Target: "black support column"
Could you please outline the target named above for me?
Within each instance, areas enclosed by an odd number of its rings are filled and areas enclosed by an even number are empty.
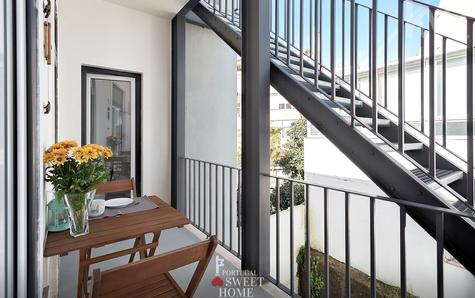
[[[185,200],[184,196],[185,188],[184,182],[185,164],[183,158],[185,155],[185,64],[185,43],[186,37],[185,33],[186,25],[185,15],[179,12],[172,20],[172,101],[171,105],[172,113],[172,127],[171,131],[172,135],[171,162],[171,205],[183,213],[185,212]]]
[[[269,203],[269,178],[262,175],[269,174],[270,161],[269,146],[269,126],[270,122],[269,109],[270,63],[270,48],[269,44],[270,32],[269,19],[270,15],[269,2],[265,0],[254,0],[252,1],[242,1],[242,135],[242,180],[243,184],[242,203],[242,269],[254,270],[262,276],[266,276],[269,272],[269,222],[270,218]]]

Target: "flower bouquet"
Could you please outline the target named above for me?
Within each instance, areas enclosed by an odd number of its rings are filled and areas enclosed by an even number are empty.
[[[88,144],[80,147],[75,141],[69,140],[62,141],[53,145],[45,151],[43,159],[46,169],[45,180],[52,183],[54,189],[59,195],[64,197],[70,220],[70,234],[74,237],[87,234],[89,230],[88,219],[88,206],[95,194],[95,190],[96,186],[106,180],[107,174],[105,159],[112,157],[112,152],[109,148],[94,144]]]

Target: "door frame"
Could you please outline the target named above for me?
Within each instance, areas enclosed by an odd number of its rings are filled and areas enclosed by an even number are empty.
[[[136,120],[132,127],[135,128],[135,141],[132,145],[135,150],[135,165],[133,169],[135,172],[134,176],[136,183],[137,196],[140,196],[142,188],[142,144],[141,140],[142,136],[142,74],[138,73],[92,66],[82,65],[81,68],[81,144],[85,144],[88,136],[88,128],[90,127],[88,114],[89,104],[88,95],[91,93],[87,90],[88,86],[88,77],[89,75],[122,77],[123,78],[135,79],[135,102],[133,103],[135,106],[135,115],[132,117]]]

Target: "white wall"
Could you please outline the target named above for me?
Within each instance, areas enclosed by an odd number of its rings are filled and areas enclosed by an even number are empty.
[[[59,49],[58,54],[59,139],[70,138],[80,140],[81,132],[81,65],[89,65],[140,73],[142,74],[142,160],[142,182],[144,194],[155,194],[170,202],[170,87],[171,65],[171,20],[157,17],[100,0],[63,0],[58,2],[59,17],[58,32]]]
[[[317,137],[305,139],[305,180],[322,185],[334,186],[376,195],[384,195],[384,193],[336,147],[324,137]],[[408,291],[421,297],[436,297],[436,241],[420,227],[412,218],[408,217],[406,231],[407,273]],[[384,282],[399,287],[399,208],[394,204],[383,202],[378,202],[375,208],[376,266],[377,278]],[[369,270],[369,201],[364,198],[352,197],[350,203],[350,211],[351,265],[356,268],[368,274]],[[329,204],[329,247],[331,256],[343,262],[345,258],[344,245],[344,196],[330,191]],[[475,277],[451,259],[450,254],[445,253],[444,276],[446,293],[450,293],[454,297],[473,297],[475,293]],[[310,189],[311,205],[310,226],[315,227],[311,234],[311,246],[323,250],[322,228],[323,224],[323,196],[321,191],[317,189]]]
[[[211,30],[187,23],[186,28],[186,122],[185,155],[188,157],[234,166],[236,162],[237,123],[236,125],[237,112],[236,53],[221,39]]]

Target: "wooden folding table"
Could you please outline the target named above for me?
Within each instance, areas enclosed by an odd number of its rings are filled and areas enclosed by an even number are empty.
[[[158,205],[158,208],[150,210],[137,212],[119,216],[94,220],[90,220],[89,225],[89,234],[75,238],[71,237],[68,231],[53,233],[48,233],[45,244],[44,256],[64,255],[75,250],[79,250],[79,265],[77,295],[79,297],[87,296],[87,283],[89,267],[92,264],[134,253],[139,252],[141,259],[154,255],[159,239],[161,231],[171,228],[183,226],[190,223],[186,217],[156,196],[151,196],[151,200]],[[147,244],[142,236],[139,243],[136,242],[133,248],[115,252],[92,258],[91,253],[92,248],[98,247],[117,242],[136,238],[148,233],[154,233],[152,242]]]

